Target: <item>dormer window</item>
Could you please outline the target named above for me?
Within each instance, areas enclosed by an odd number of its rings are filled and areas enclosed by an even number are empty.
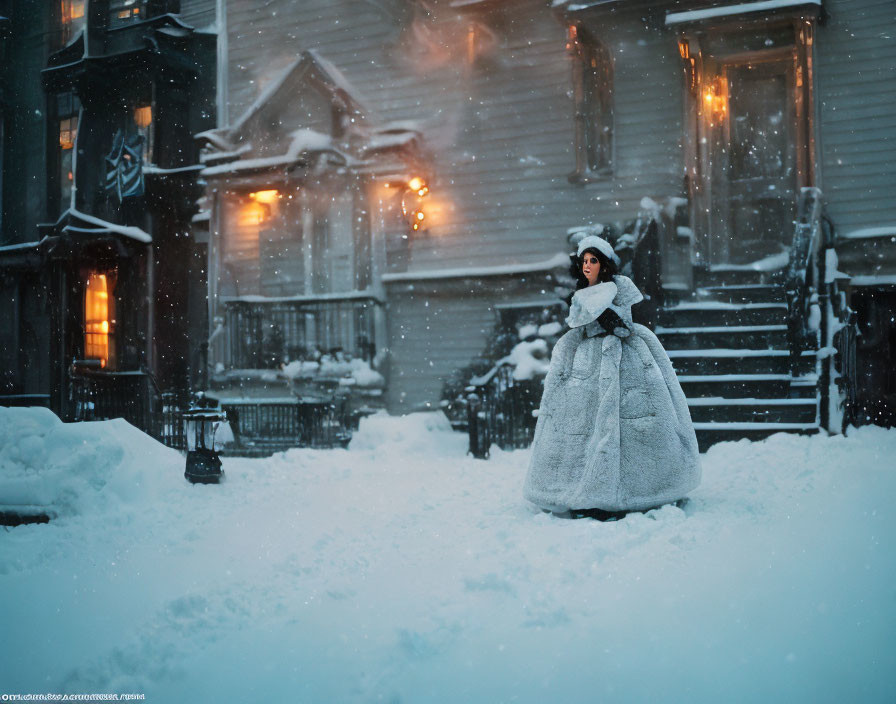
[[[124,26],[145,19],[145,0],[109,0],[109,27],[112,28]]]

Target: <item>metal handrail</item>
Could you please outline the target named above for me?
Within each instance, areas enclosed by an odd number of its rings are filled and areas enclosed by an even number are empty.
[[[820,189],[813,187],[802,188],[798,201],[794,235],[791,247],[785,281],[785,294],[788,307],[787,328],[788,346],[791,353],[791,365],[795,373],[801,353],[809,346],[808,342],[817,332],[810,327],[810,310],[812,296],[820,293],[820,285],[824,280],[824,257],[818,255],[826,244],[821,242],[822,196]]]

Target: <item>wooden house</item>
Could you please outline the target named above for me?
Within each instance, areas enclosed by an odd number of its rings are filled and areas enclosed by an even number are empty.
[[[3,91],[0,109],[0,164],[2,203],[0,266],[2,335],[0,403],[46,404],[66,420],[123,416],[145,429],[160,403],[160,391],[188,392],[202,352],[206,290],[204,250],[190,235],[197,197],[197,150],[191,136],[214,123],[214,33],[200,30],[214,21],[214,3],[161,0],[64,0],[60,2],[3,2]]]
[[[709,439],[839,427],[842,401],[880,421],[892,417],[893,399],[894,182],[894,6],[879,0],[774,0],[743,2],[584,0],[306,0],[218,2],[217,128],[199,134],[207,193],[193,233],[208,242],[210,379],[221,397],[266,399],[294,396],[296,379],[325,382],[321,353],[352,355],[391,413],[435,406],[446,377],[481,353],[494,327],[558,305],[571,232],[585,228],[619,236],[628,220],[641,220],[616,240],[619,250],[644,248],[658,272],[659,333],[674,358],[701,434]]]

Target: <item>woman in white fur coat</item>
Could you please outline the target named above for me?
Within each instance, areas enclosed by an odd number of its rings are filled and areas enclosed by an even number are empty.
[[[572,299],[567,323],[571,329],[556,343],[545,383],[524,491],[525,498],[544,509],[559,512],[595,509],[608,512],[644,510],[681,499],[699,484],[701,475],[697,442],[686,401],[670,361],[658,338],[646,327],[632,322],[631,306],[644,298],[630,279],[616,273],[617,258],[610,244],[600,237],[590,236],[581,239],[577,251],[580,269],[579,286]]]

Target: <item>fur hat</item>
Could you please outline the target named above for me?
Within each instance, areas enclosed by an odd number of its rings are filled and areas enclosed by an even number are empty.
[[[577,256],[581,256],[586,249],[593,248],[600,252],[609,259],[613,260],[619,266],[620,260],[610,243],[602,238],[595,235],[589,235],[580,240],[577,247]]]

